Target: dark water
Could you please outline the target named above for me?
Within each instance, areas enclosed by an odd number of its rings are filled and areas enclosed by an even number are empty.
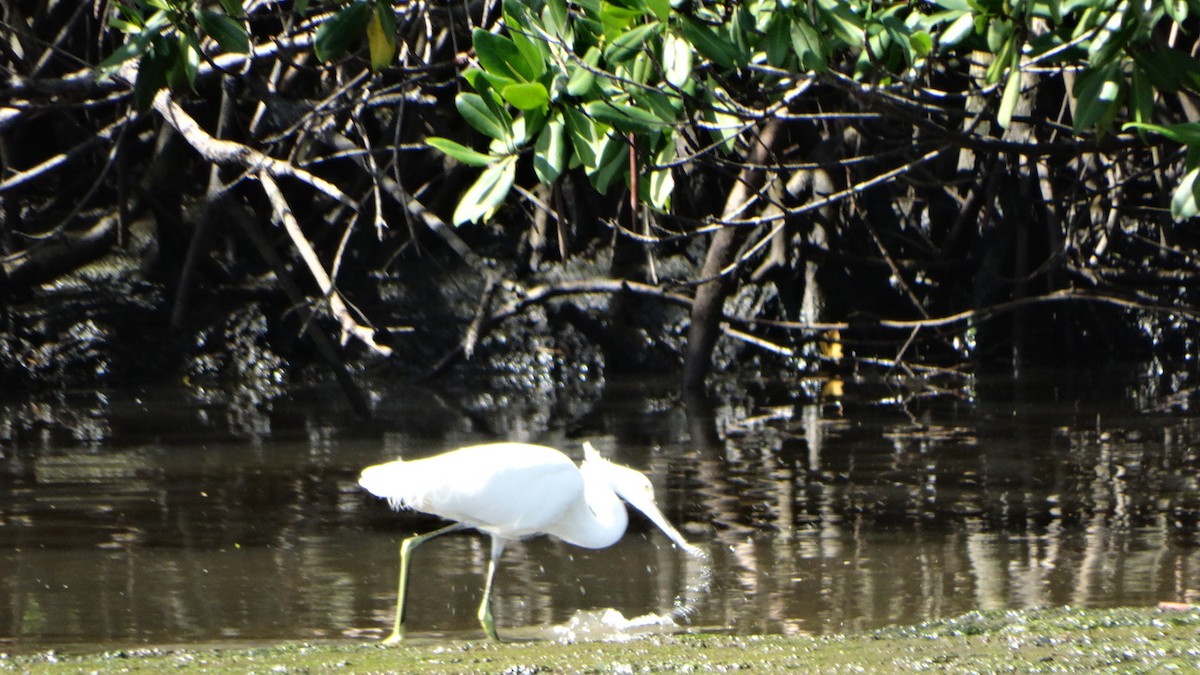
[[[498,437],[551,444],[579,457],[582,440],[651,476],[665,511],[690,539],[712,552],[711,566],[688,559],[642,520],[613,548],[589,552],[542,538],[509,548],[497,580],[495,614],[502,635],[538,637],[585,629],[601,610],[615,609],[629,619],[686,608],[683,624],[743,632],[830,633],[952,616],[978,608],[1142,605],[1199,599],[1200,427],[1179,401],[1165,406],[1132,377],[1051,373],[1023,379],[965,380],[950,389],[900,390],[865,382],[801,381],[748,390],[726,385],[726,404],[681,401],[666,382],[611,384],[600,401],[522,404],[518,398],[398,388],[373,392],[379,420],[356,422],[335,392],[306,392],[265,402],[179,390],[77,393],[3,404],[0,419],[0,651],[56,647],[382,637],[391,626],[398,540],[438,524],[427,518],[394,514],[354,484],[360,467],[402,454],[411,458]],[[414,558],[409,635],[479,637],[475,614],[488,552],[487,539],[472,533],[432,540]]]

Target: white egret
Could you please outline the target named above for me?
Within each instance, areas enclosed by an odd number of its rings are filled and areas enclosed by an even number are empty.
[[[386,643],[399,642],[404,632],[405,602],[410,556],[418,545],[442,534],[472,528],[491,535],[491,553],[482,600],[477,615],[489,639],[498,640],[490,605],[493,579],[500,556],[510,542],[545,533],[575,545],[595,549],[607,547],[618,541],[627,529],[628,516],[622,499],[644,514],[678,546],[693,556],[703,556],[703,551],[688,543],[657,508],[651,483],[642,473],[606,460],[588,443],[584,443],[584,461],[577,467],[567,456],[552,447],[506,442],[465,447],[425,459],[393,461],[364,468],[358,483],[377,497],[386,498],[394,509],[409,508],[455,522],[432,532],[407,538],[401,543],[397,605],[393,630]]]

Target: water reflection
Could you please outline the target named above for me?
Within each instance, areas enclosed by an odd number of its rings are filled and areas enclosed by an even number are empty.
[[[1199,424],[1187,417],[1133,411],[1122,390],[1052,379],[1048,384],[983,383],[970,397],[925,398],[918,409],[879,405],[890,393],[869,383],[848,383],[835,401],[822,397],[820,385],[793,399],[760,392],[733,394],[720,403],[676,400],[669,384],[615,383],[586,413],[528,435],[577,455],[585,438],[614,460],[647,471],[661,496],[665,513],[713,553],[711,571],[683,554],[635,515],[630,535],[609,550],[587,551],[541,538],[512,547],[497,578],[494,612],[504,635],[553,636],[545,627],[595,625],[611,607],[629,618],[669,615],[682,605],[692,626],[745,632],[828,633],[950,616],[974,609],[1055,605],[1112,606],[1196,601],[1200,578],[1196,527],[1200,504]],[[75,395],[0,407],[0,646],[13,650],[49,645],[381,637],[393,612],[397,542],[408,532],[433,527],[431,519],[391,513],[355,486],[357,470],[401,450],[413,457],[495,437],[494,429],[525,429],[499,408],[481,416],[477,398],[459,409],[451,395],[393,389],[372,395],[387,410],[374,425],[356,422],[331,391],[274,400],[263,422],[246,427],[244,414],[227,416],[181,391]],[[474,637],[488,543],[482,536],[452,535],[427,543],[415,555],[409,633]]]

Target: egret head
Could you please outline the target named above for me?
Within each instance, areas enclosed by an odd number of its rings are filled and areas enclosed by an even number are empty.
[[[619,497],[642,513],[658,527],[680,548],[694,557],[705,557],[704,551],[689,543],[666,518],[657,507],[653,487],[645,475],[633,469],[613,463],[601,456],[589,442],[584,442],[585,470],[595,470],[603,474],[609,486]]]

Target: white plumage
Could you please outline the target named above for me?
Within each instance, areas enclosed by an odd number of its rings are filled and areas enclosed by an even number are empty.
[[[578,546],[599,549],[613,544],[625,533],[628,518],[622,499],[642,512],[679,546],[692,555],[704,555],[685,540],[656,507],[652,486],[643,474],[607,461],[588,443],[584,444],[585,459],[578,467],[561,451],[543,446],[507,442],[465,447],[429,458],[408,461],[398,460],[364,468],[359,484],[374,495],[387,499],[392,508],[408,508],[454,521],[452,525],[427,534],[411,537],[402,543],[396,619],[389,642],[399,641],[403,633],[404,604],[410,551],[424,541],[444,533],[473,527],[492,536],[492,551],[479,618],[489,637],[498,640],[490,611],[490,594],[496,563],[508,542],[546,533]]]

